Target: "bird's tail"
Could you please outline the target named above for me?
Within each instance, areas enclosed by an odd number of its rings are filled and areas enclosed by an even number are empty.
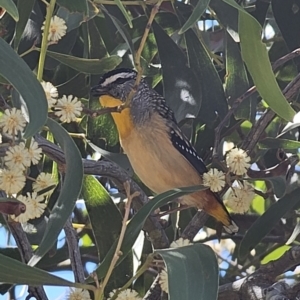
[[[238,227],[229,214],[225,206],[217,194],[210,192],[210,201],[206,202],[203,208],[205,212],[214,217],[217,221],[221,222],[224,226],[224,228],[228,233],[233,234],[237,232],[239,228]]]

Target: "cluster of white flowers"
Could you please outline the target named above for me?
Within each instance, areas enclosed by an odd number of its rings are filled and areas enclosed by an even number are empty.
[[[2,132],[13,136],[13,145],[9,147],[4,158],[4,167],[0,171],[0,189],[6,192],[11,197],[15,196],[16,199],[25,204],[26,208],[25,212],[18,216],[12,216],[12,219],[18,222],[24,223],[31,219],[37,218],[41,216],[46,206],[45,201],[45,196],[55,188],[56,182],[51,178],[51,174],[41,173],[33,183],[33,193],[27,193],[27,196],[18,195],[24,186],[26,181],[27,169],[32,165],[38,164],[42,157],[42,150],[34,139],[31,139],[30,145],[26,146],[24,142],[17,144],[15,142],[15,136],[24,130],[26,123],[21,111],[15,108],[10,109],[12,110],[6,109],[0,119],[0,127],[2,128]]]
[[[238,183],[238,187],[232,188],[230,193],[226,202],[227,205],[236,212],[241,213],[247,212],[255,195],[253,187],[249,183],[243,182],[241,176],[245,175],[250,166],[250,158],[244,150],[238,148],[234,148],[228,152],[226,156],[226,164],[228,168],[229,173],[233,173],[236,177],[235,179]],[[209,187],[212,192],[218,192],[222,190],[226,183],[225,176],[224,172],[218,170],[213,168],[207,172],[203,174],[203,184],[208,187]]]
[[[91,300],[89,293],[87,290],[85,290],[78,288],[71,288],[69,293],[67,297],[67,300]]]
[[[130,289],[126,289],[126,290],[120,292],[117,297],[116,300],[142,300],[142,299],[136,291]],[[113,290],[113,291],[109,293],[109,297],[112,297],[108,299],[108,300],[112,298],[115,295],[116,291],[117,290]]]
[[[82,104],[77,98],[70,95],[69,96],[63,95],[62,98],[58,99],[58,92],[56,87],[54,87],[52,83],[48,82],[41,82],[42,86],[45,92],[46,98],[48,102],[48,108],[51,109],[53,108],[55,111],[55,115],[58,116],[61,122],[65,122],[69,123],[76,120],[77,117],[80,117],[82,109]]]
[[[64,19],[61,18],[57,16],[53,16],[50,21],[50,25],[48,35],[48,41],[50,42],[57,43],[62,37],[66,35],[66,33],[67,27],[65,22]],[[42,27],[42,31],[44,31],[45,26],[45,22],[44,22]]]

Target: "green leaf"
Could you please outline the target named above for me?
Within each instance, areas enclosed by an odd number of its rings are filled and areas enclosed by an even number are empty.
[[[60,6],[64,7],[69,10],[70,13],[79,12],[84,13],[84,15],[86,15],[88,11],[88,9],[87,0],[71,0],[73,1],[65,0],[57,0],[57,4]]]
[[[135,52],[133,44],[132,39],[128,32],[122,23],[116,18],[112,15],[103,7],[102,6],[102,11],[110,18],[117,30],[124,40],[128,46],[133,56],[135,55]]]
[[[6,10],[17,23],[19,20],[19,15],[18,10],[13,0],[0,0],[0,7]]]
[[[93,3],[89,1],[88,4],[88,13],[86,14],[82,12],[71,12],[66,8],[62,6],[57,10],[56,15],[64,20],[66,24],[67,28],[67,33],[80,26],[82,23],[87,22],[91,19],[95,17],[99,12],[97,8]]]
[[[246,233],[240,245],[239,250],[239,257],[243,259],[247,257],[251,250],[257,246],[258,244],[273,228],[287,212],[294,208],[294,206],[298,204],[300,200],[299,195],[300,190],[299,188],[286,195],[275,203],[260,217],[255,221]]]
[[[122,225],[122,220],[123,218],[120,212],[105,189],[94,176],[84,176],[82,191],[82,195],[84,199],[91,223],[97,246],[98,252],[98,257],[100,262],[102,261],[114,243],[118,238]],[[128,278],[132,278],[132,256],[127,256],[125,260],[121,263],[113,273],[110,279],[111,283],[108,289],[111,290],[119,287],[125,284]]]
[[[114,1],[118,7],[121,11],[126,20],[130,27],[131,28],[133,27],[131,19],[129,15],[124,6],[120,0],[114,0]]]
[[[154,21],[152,25],[158,49],[160,59],[162,66],[162,70],[164,90],[164,95],[167,102],[174,112],[177,123],[189,116],[196,117],[200,109],[201,103],[201,92],[202,92],[195,74],[187,65],[187,59],[182,51],[179,47],[158,24]]]
[[[228,33],[226,33],[226,72],[227,74],[225,82],[225,88],[226,98],[231,106],[235,100],[248,90],[249,84],[246,70],[241,55],[238,44],[236,43]],[[256,98],[252,97],[249,97],[240,104],[235,114],[237,118],[253,121],[255,117],[256,102]]]
[[[261,40],[262,28],[257,20],[249,14],[233,0],[223,0],[239,10],[239,32],[242,56],[245,63],[257,89],[260,95],[277,115],[287,121],[292,121],[295,112],[287,101],[278,85],[271,66],[266,46]]]
[[[131,176],[133,176],[134,172],[129,160],[126,154],[122,153],[115,153],[104,150],[90,142],[88,142],[89,145],[92,149],[100,154],[110,161],[114,162],[122,168]]]
[[[218,263],[215,254],[211,248],[205,245],[199,244],[173,249],[159,250],[155,252],[161,255],[167,267],[169,291],[169,295],[170,299],[175,300],[189,299],[190,300],[212,300],[217,299],[218,291],[219,274],[218,269]]]
[[[34,267],[31,267],[25,264],[11,258],[7,256],[0,254],[0,266],[1,270],[0,275],[0,280],[2,283],[19,284],[26,284],[32,286],[48,285],[63,286],[76,286],[76,284],[66,280],[50,274],[44,271]]]
[[[264,139],[259,141],[258,145],[260,149],[268,149],[273,148],[277,149],[278,148],[282,148],[287,150],[291,150],[300,148],[300,142],[292,140],[285,139],[271,138],[266,138]]]
[[[250,178],[245,178],[245,180],[250,181],[262,180],[270,182],[273,188],[274,194],[275,192],[276,197],[280,198],[284,196],[286,191],[286,178],[285,174],[281,176],[264,177]]]
[[[238,11],[230,5],[225,2],[226,1],[220,0],[211,0],[209,5],[210,7],[215,13],[218,18],[218,21],[227,31],[231,36],[235,42],[239,42],[238,29]]]
[[[21,57],[20,58],[10,46],[1,38],[0,41],[0,73],[6,80],[10,82],[23,98],[26,104],[29,114],[30,121],[27,126],[24,133],[24,138],[30,137],[37,133],[46,122],[48,110],[48,103],[43,89],[41,85],[37,80],[33,73]]]
[[[202,96],[202,102],[199,114],[198,115],[201,120],[202,120],[211,128],[215,122],[218,117],[221,121],[224,118],[228,111],[228,106],[225,95],[222,83],[218,74],[211,60],[211,59],[204,46],[193,31],[191,29],[185,33],[186,44],[187,46],[187,51],[189,62],[190,67],[194,72],[197,76],[199,84],[201,88]]]
[[[98,247],[99,259],[101,261],[109,250],[113,243],[117,239],[121,229],[122,223],[122,217],[120,212],[103,186],[99,182],[97,179],[90,175],[88,176],[84,176],[82,189],[81,193],[86,205],[87,209],[91,222],[96,241]]]
[[[25,28],[31,13],[35,2],[35,0],[25,0],[27,1],[18,0],[17,4],[18,6],[18,11],[20,11],[20,15],[19,20],[16,24],[15,31],[14,44],[14,48],[17,49],[18,49],[19,44],[20,40]]]
[[[83,177],[83,167],[81,155],[75,143],[64,128],[52,119],[48,119],[47,124],[54,137],[64,151],[66,163],[65,166],[65,173],[61,190],[58,198],[53,209],[50,214],[48,224],[42,240],[36,252],[28,264],[35,265],[51,248],[56,241],[57,237],[64,226],[67,220],[70,216],[74,208],[76,201],[81,190]]]
[[[64,54],[62,54],[50,51],[47,51],[47,55],[72,68],[80,72],[88,74],[102,74],[111,70],[115,68],[120,64],[122,60],[119,56],[115,55],[114,56],[106,57],[102,59],[88,59],[76,57]]]
[[[189,18],[179,31],[179,32],[177,33],[182,34],[192,27],[199,19],[205,11],[207,8],[210,1],[211,0],[198,0],[198,1],[195,7],[192,11],[192,13]]]
[[[262,259],[261,264],[266,264],[272,261],[276,261],[277,260],[287,251],[292,247],[290,246],[284,245],[280,247],[279,247],[267,255]]]
[[[134,216],[130,221],[127,226],[121,250],[123,254],[118,261],[118,264],[123,260],[132,248],[147,218],[148,218],[152,211],[163,205],[184,195],[198,191],[207,189],[207,187],[201,186],[193,187],[180,188],[165,192],[155,197],[141,208]],[[96,271],[99,279],[104,277],[110,265],[111,260],[115,252],[117,241],[116,241],[108,253],[105,258]],[[90,280],[94,279],[87,279]]]

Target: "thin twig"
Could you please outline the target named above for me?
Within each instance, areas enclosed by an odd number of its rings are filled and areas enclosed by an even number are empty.
[[[88,175],[97,175],[112,179],[121,193],[124,189],[123,185],[126,181],[130,181],[130,187],[132,191],[137,191],[141,194],[133,202],[133,206],[134,210],[138,210],[149,201],[146,195],[136,182],[131,179],[127,172],[114,163],[109,161],[96,161],[85,159],[83,159],[84,173]],[[157,217],[156,217],[152,213],[146,221],[143,228],[147,233],[155,249],[169,248],[169,241]],[[45,154],[51,159],[60,165],[65,166],[65,159],[63,151],[57,146],[39,135],[35,135],[35,140],[42,149],[44,154]],[[0,156],[4,156],[7,149],[3,148],[0,148]]]
[[[104,294],[104,290],[112,273],[115,266],[121,255],[122,255],[121,248],[127,226],[127,222],[129,217],[130,210],[132,199],[137,196],[139,196],[139,194],[136,190],[133,194],[130,194],[130,185],[129,181],[124,183],[124,188],[126,192],[127,197],[127,201],[125,211],[124,218],[123,218],[121,231],[113,258],[110,265],[105,277],[101,286],[101,294]]]
[[[154,19],[159,10],[159,8],[163,0],[158,0],[156,4],[153,7],[146,26],[138,49],[135,55],[134,61],[137,72],[138,72],[134,86],[130,92],[123,106],[125,108],[129,106],[130,102],[137,90],[141,80],[142,79],[143,71],[140,60],[141,60],[141,55],[144,48],[145,44],[146,41]]]
[[[117,107],[107,107],[96,110],[93,110],[85,107],[83,108],[83,112],[91,117],[98,117],[98,116],[114,112],[120,112],[120,110],[119,106],[115,106]]]
[[[133,283],[135,281],[147,270],[148,270],[149,266],[152,264],[154,256],[153,254],[149,254],[144,264],[138,269],[136,273],[122,288],[118,289],[110,299],[111,300],[116,300],[120,292],[121,292],[129,288]]]
[[[274,119],[276,115],[273,111],[269,109],[266,112],[256,123],[251,129],[247,137],[243,142],[241,148],[243,149],[247,149],[248,153],[251,154],[251,153],[254,149],[259,139],[266,128],[271,122]],[[287,100],[291,100],[298,92],[300,87],[300,72],[294,79],[294,80],[287,85],[283,91],[283,93]]]
[[[256,92],[256,87],[254,86],[250,88],[245,92],[245,93],[236,99],[232,105],[232,106],[225,117],[215,129],[215,138],[213,154],[214,159],[218,159],[218,149],[220,141],[220,135],[223,128],[228,122],[233,114],[244,100],[248,98]],[[300,54],[300,47],[292,52],[278,59],[272,66],[272,68],[274,72],[280,67],[290,60],[295,58],[299,56]]]

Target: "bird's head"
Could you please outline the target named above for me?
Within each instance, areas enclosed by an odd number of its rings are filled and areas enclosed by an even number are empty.
[[[113,98],[122,102],[125,102],[136,81],[137,72],[131,69],[121,68],[123,69],[117,69],[109,72],[103,75],[100,79],[99,84],[91,88],[91,94],[98,97],[105,96],[109,96]]]

